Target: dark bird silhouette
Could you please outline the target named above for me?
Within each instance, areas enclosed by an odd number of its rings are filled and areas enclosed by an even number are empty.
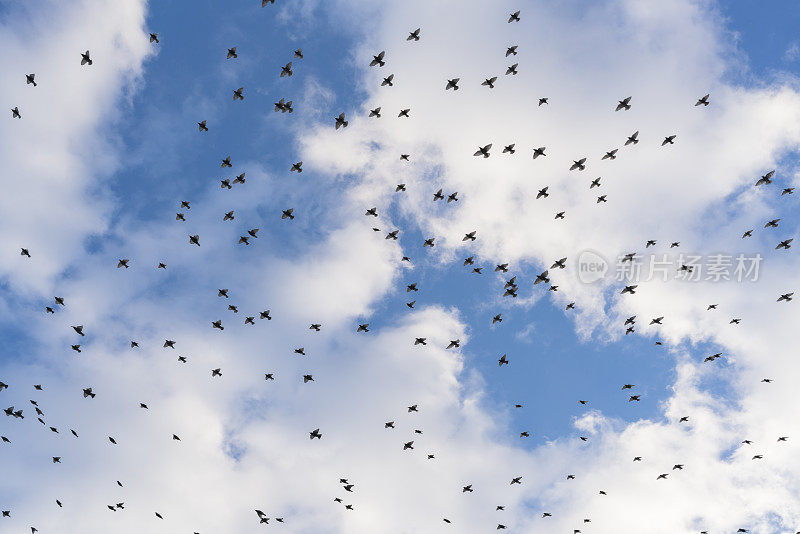
[[[701,106],[699,105],[707,106],[710,104],[709,100],[710,94],[705,95],[696,101],[695,106]]]
[[[622,100],[618,101],[618,103],[615,109],[615,111],[626,110],[630,110],[631,107],[630,102],[632,98],[632,97],[629,96]]]
[[[569,171],[576,170],[576,169],[581,171],[585,170],[585,163],[587,159],[588,158],[581,158],[581,159],[573,161],[573,164],[570,166]]]
[[[378,54],[373,56],[373,58],[371,62],[370,61],[370,66],[377,66],[375,65],[382,67],[385,65],[384,57],[385,55],[385,51],[382,51]]]
[[[448,79],[445,90],[453,89],[452,90],[456,91],[459,89],[458,84],[460,78],[455,78],[451,79]]]
[[[764,185],[768,185],[772,183],[772,179],[775,173],[775,169],[767,173],[759,178],[756,183],[755,185],[758,186]]]

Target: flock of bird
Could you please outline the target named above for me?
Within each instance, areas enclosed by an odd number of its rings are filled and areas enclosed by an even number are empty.
[[[547,291],[559,291],[555,281],[559,272],[566,269],[568,257],[557,259],[533,279],[531,285],[547,287]],[[630,150],[640,143],[639,130],[625,138],[622,148],[614,148],[601,155],[600,160],[615,160],[621,149]],[[304,59],[303,51],[298,47],[291,60],[280,68],[279,77],[293,77],[297,66],[292,62]],[[29,400],[38,421],[51,433],[61,434],[61,430],[45,421],[45,412],[36,400]],[[515,274],[504,282],[502,297],[517,298],[521,283]],[[243,324],[253,326],[259,321],[272,320],[271,311],[267,309],[250,314],[243,313]],[[220,188],[226,190],[246,183],[246,173],[242,172],[233,178],[220,179]],[[458,192],[445,193],[441,188],[431,194],[433,202],[459,202]],[[673,472],[692,469],[688,464],[676,463],[666,472],[654,471],[653,480],[666,480]],[[192,207],[189,200],[181,200],[174,219],[185,223]],[[273,104],[275,113],[294,113],[293,101],[282,98]],[[255,512],[258,524],[284,523],[284,517],[272,517],[257,508]],[[72,325],[72,329],[77,338],[70,348],[77,353],[81,352],[80,338],[87,336],[84,325]],[[246,246],[258,238],[259,227],[253,227],[238,238],[238,244]],[[53,314],[68,304],[63,297],[55,296],[53,302],[43,307],[46,314]],[[634,105],[632,96],[627,96],[609,108],[614,112],[626,112]],[[581,155],[568,165],[569,171],[586,171],[589,158]],[[626,383],[620,387],[628,396],[628,402],[639,402],[642,394],[634,394],[638,385]],[[21,421],[25,419],[24,409],[12,405],[3,410],[7,417]],[[380,51],[371,59],[370,67],[384,68],[388,61],[385,51]],[[487,143],[474,152],[474,157],[489,158],[493,155],[493,143]],[[755,187],[770,186],[776,173],[773,169],[755,181]],[[475,265],[475,255],[463,259],[463,265],[476,274],[482,274],[484,267]],[[627,317],[622,326],[626,335],[636,332],[637,316]],[[356,485],[346,477],[338,480],[346,495],[355,493]],[[334,117],[333,127],[337,130],[350,126],[343,112]],[[444,91],[459,91],[461,78],[450,78],[444,84]],[[291,221],[299,215],[291,206],[281,211],[280,219]],[[410,31],[405,40],[416,43],[422,39],[422,29],[418,28]],[[308,430],[309,440],[322,440],[325,435],[321,427]],[[80,53],[80,65],[88,68],[94,64],[89,51]],[[547,146],[532,147],[532,159],[547,157]],[[243,86],[232,90],[232,101],[242,101],[247,97]],[[121,513],[126,509],[124,501],[105,505],[110,512]],[[498,75],[483,79],[480,85],[492,90],[498,82]],[[710,94],[704,94],[694,103],[695,107],[708,107],[711,103]],[[354,505],[337,496],[332,500],[350,512],[356,510]],[[677,134],[668,134],[661,141],[662,148],[675,145]],[[397,444],[404,451],[415,451],[416,438]],[[82,397],[90,401],[98,396],[93,387],[84,387]],[[494,272],[505,274],[511,272],[508,262],[494,265]],[[788,238],[779,240],[775,249],[789,250],[793,239]],[[200,234],[188,234],[188,245],[201,246]],[[622,287],[621,294],[635,295],[638,285],[630,284]],[[132,260],[120,257],[115,268],[130,269]],[[235,60],[239,57],[237,46],[227,49],[226,60]],[[208,120],[199,120],[196,125],[201,135],[209,131]],[[518,150],[514,143],[503,146],[502,154],[514,155]],[[775,218],[766,222],[764,229],[778,229],[781,218]],[[462,241],[471,242],[478,240],[477,231],[465,232]],[[640,256],[636,251],[624,255],[622,262],[635,262]],[[512,76],[518,74],[519,63],[514,63],[507,68],[505,75]],[[423,239],[422,249],[435,247],[435,236]],[[793,292],[786,292],[777,297],[778,302],[792,302]],[[222,319],[215,319],[209,326],[220,331],[226,329]],[[500,367],[511,365],[511,359],[503,353],[497,360]],[[211,379],[220,379],[223,375],[222,367],[209,370]],[[518,44],[506,48],[504,57],[517,56]],[[378,207],[367,207],[364,216],[378,218]],[[418,282],[406,284],[406,294],[420,291]],[[36,74],[25,74],[26,84],[37,87]],[[356,325],[357,333],[370,333],[369,322]],[[230,301],[229,289],[220,288],[216,297]],[[303,173],[302,160],[291,165],[289,172]],[[602,187],[601,178],[593,178],[588,185],[589,190]],[[236,217],[234,209],[222,215],[222,222],[233,221]],[[369,118],[382,118],[382,108],[378,107],[369,111]],[[220,168],[232,168],[230,155],[220,159]],[[523,485],[524,476],[511,476],[509,485]],[[394,82],[394,73],[383,78],[381,85],[391,87]],[[549,198],[548,186],[537,191],[536,199]],[[458,349],[462,343],[458,338],[446,344],[446,349]],[[509,14],[508,24],[521,21],[521,12]],[[385,239],[398,240],[399,229],[386,232]],[[23,119],[22,111],[16,106],[11,109],[13,119]],[[176,340],[165,339],[163,349],[176,349]],[[649,325],[663,325],[665,316],[651,318]],[[491,325],[503,323],[503,315],[499,313],[491,318]],[[415,337],[413,345],[428,345],[427,337]],[[411,108],[399,110],[398,118],[409,118]],[[386,431],[395,431],[395,420],[384,422]],[[22,247],[20,254],[34,261],[30,249]],[[303,384],[315,381],[312,373],[302,375]],[[241,312],[236,304],[227,304],[227,310],[235,314]],[[149,39],[152,44],[160,44],[158,33],[151,33]],[[462,494],[474,492],[472,483],[461,487]],[[408,414],[417,413],[421,407],[415,404],[407,407]],[[406,184],[400,183],[395,186],[395,193],[406,192]],[[607,194],[596,196],[596,204],[608,202]],[[722,352],[704,358],[707,363],[722,357]],[[652,239],[643,244],[645,249],[656,246],[658,240]],[[323,325],[314,322],[308,329],[318,333]],[[294,354],[301,357],[306,355],[304,347],[296,347]],[[559,221],[566,217],[566,211],[557,211],[554,218]],[[551,104],[547,96],[538,99],[538,106]],[[678,419],[678,424],[689,423],[690,415],[684,415]],[[509,528],[501,519],[494,528],[501,530]],[[783,188],[780,196],[793,194],[794,188]],[[55,465],[62,462],[63,456],[54,456],[50,459]],[[13,386],[0,381],[0,393]],[[576,302],[569,302],[565,311],[576,310]],[[524,429],[518,437],[529,438],[532,432]],[[275,380],[274,373],[265,373],[264,381]],[[754,229],[747,229],[741,238],[752,237]],[[188,364],[187,356],[177,356],[178,363]],[[166,263],[158,260],[156,269],[167,269]],[[161,511],[153,511],[155,519],[165,519]],[[754,453],[752,460],[763,460],[763,453]],[[788,442],[789,436],[777,436],[777,442]],[[405,303],[410,310],[415,307],[416,299]],[[427,460],[436,460],[435,453],[426,452]],[[2,510],[2,517],[11,517],[12,510]],[[131,349],[139,348],[139,343],[133,339],[130,343]],[[565,474],[565,480],[575,480],[576,474]],[[707,305],[707,311],[717,310],[718,304]],[[68,432],[76,439],[80,436],[71,427]],[[495,511],[503,512],[507,506],[498,504]],[[643,462],[643,456],[634,456],[632,462]],[[542,518],[552,517],[552,512],[542,511]],[[262,6],[273,4],[275,0],[262,0]],[[454,524],[453,519],[442,517],[443,523]],[[739,324],[741,319],[734,316],[729,323]],[[669,248],[680,247],[680,242],[670,242]],[[682,265],[679,270],[691,271],[692,266]],[[107,440],[114,446],[118,442],[110,435]],[[753,446],[752,440],[744,439],[741,444]],[[43,391],[43,385],[36,384],[33,391]],[[138,407],[148,411],[148,404],[141,402]],[[3,434],[2,441],[9,444],[13,441]],[[590,524],[592,518],[583,518],[582,525]],[[598,495],[607,496],[606,490],[598,489]],[[585,405],[590,401],[580,398],[578,404]],[[415,436],[423,434],[422,429],[414,429]],[[57,507],[64,507],[62,500],[55,500]],[[180,436],[172,434],[173,441],[180,441]],[[579,534],[583,531],[576,527],[572,534]],[[410,155],[402,154],[401,159],[408,160]],[[35,534],[38,528],[31,526],[30,531]],[[761,382],[770,383],[773,379],[765,378]],[[588,436],[580,436],[581,441],[588,441]],[[410,261],[410,257],[403,256],[402,261]],[[118,480],[117,485],[124,488],[124,483]],[[744,527],[736,532],[749,532]]]

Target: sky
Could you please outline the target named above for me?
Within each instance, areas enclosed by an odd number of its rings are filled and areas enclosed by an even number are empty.
[[[800,135],[799,8],[789,1],[743,2],[604,0],[599,2],[302,0],[247,1],[38,0],[24,4],[0,1],[1,91],[9,112],[0,126],[6,181],[0,207],[0,381],[0,403],[13,415],[0,414],[1,532],[220,532],[369,533],[508,532],[800,533],[795,385],[800,373],[793,350],[796,302],[777,299],[798,289],[796,249],[775,247],[797,235],[797,157]],[[274,110],[281,98],[292,101],[292,114]],[[334,128],[338,114],[345,113],[348,127]],[[517,296],[503,296],[513,276]],[[472,155],[490,143],[489,158]],[[385,66],[369,64],[383,50]],[[244,173],[244,183],[220,184]],[[771,183],[754,185],[772,170]],[[292,76],[279,76],[290,60]],[[628,96],[630,109],[615,109]]]

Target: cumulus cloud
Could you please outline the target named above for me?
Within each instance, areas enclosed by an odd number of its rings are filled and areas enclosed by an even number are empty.
[[[62,73],[77,103],[58,95],[30,106],[51,111],[29,124],[22,95],[18,153],[57,153],[54,165],[75,175],[51,183],[38,215],[23,209],[0,239],[4,250],[14,250],[24,238],[38,263],[8,255],[0,269],[7,281],[42,298],[50,293],[54,276],[70,266],[70,275],[58,283],[69,305],[52,318],[27,310],[18,318],[37,330],[35,356],[4,369],[6,404],[28,407],[28,384],[46,384],[38,402],[59,433],[45,432],[32,415],[8,425],[13,457],[2,496],[12,509],[11,527],[84,532],[234,531],[256,528],[255,508],[286,519],[289,532],[436,532],[448,517],[459,532],[482,532],[502,523],[520,532],[583,529],[594,532],[729,530],[746,524],[753,532],[787,528],[799,522],[791,444],[777,442],[778,435],[799,435],[791,415],[795,366],[791,355],[792,310],[774,302],[796,271],[796,261],[772,250],[776,236],[761,228],[746,252],[769,254],[760,281],[753,283],[642,282],[636,296],[618,297],[619,282],[580,283],[574,258],[586,248],[610,258],[644,249],[645,240],[658,239],[657,252],[669,252],[670,241],[698,254],[741,250],[740,233],[780,210],[774,188],[752,189],[755,178],[776,166],[780,179],[791,171],[782,158],[800,142],[800,96],[792,86],[744,87],[729,81],[738,57],[715,11],[699,3],[646,4],[620,1],[525,8],[520,24],[507,25],[505,4],[478,2],[456,12],[450,4],[412,1],[401,5],[341,0],[329,6],[305,2],[303,12],[339,13],[365,41],[353,51],[367,97],[344,131],[306,122],[297,142],[306,166],[320,181],[291,194],[257,161],[244,162],[249,181],[222,200],[216,187],[201,191],[186,225],[167,228],[131,218],[110,226],[111,198],[90,196],[114,167],[114,157],[92,158],[108,138],[107,123],[120,113],[120,95],[135,85],[146,52],[142,4],[80,4],[63,15],[78,22],[35,57],[52,56],[52,72],[71,68],[65,41],[98,51],[94,70]],[[676,378],[660,419],[625,423],[593,410],[573,423],[587,442],[562,437],[530,451],[520,447],[508,424],[508,413],[485,399],[483,378],[465,365],[470,331],[456,309],[423,306],[363,334],[355,331],[395,291],[407,268],[400,244],[383,238],[387,227],[437,237],[433,256],[445,263],[464,250],[463,233],[478,231],[470,250],[487,259],[510,262],[522,285],[561,256],[571,259],[564,271],[553,275],[557,304],[577,301],[576,330],[586,337],[617,338],[623,317],[637,315],[640,332],[671,344]],[[248,221],[271,218],[313,189],[329,203],[305,203],[284,238],[270,223],[249,248],[233,245]],[[75,266],[84,236],[109,229],[115,242]],[[693,342],[714,342],[725,353],[721,362],[701,363]],[[70,353],[71,325],[82,321],[88,334],[80,357]],[[739,396],[719,400],[704,385],[719,374]],[[329,100],[328,89],[310,82],[305,93],[317,111]],[[429,199],[438,188],[459,192],[459,203],[444,206]],[[220,227],[219,213],[236,204],[237,226]],[[388,66],[369,70],[369,58],[385,48]],[[374,205],[381,213],[374,233],[362,212]],[[6,155],[24,172],[38,159]],[[472,158],[475,148],[493,142],[491,158]],[[617,100],[633,95],[631,111],[613,112]],[[103,32],[86,45],[78,44],[89,26]],[[113,269],[119,254],[132,258],[131,270]],[[12,202],[37,193],[21,182]],[[405,42],[406,32],[422,26],[421,42]],[[444,91],[447,78],[461,77],[459,92]],[[588,157],[586,171],[567,170],[578,157]],[[638,129],[641,143],[623,148],[624,139]],[[341,490],[342,476],[357,485],[353,496]],[[68,126],[58,135],[49,128],[53,116]],[[696,99],[709,91],[711,107],[694,107]],[[493,74],[500,78],[493,91],[479,84]],[[201,234],[202,247],[188,246],[189,232]],[[532,159],[531,148],[546,145],[547,157]],[[379,87],[386,74],[395,73],[395,87]],[[367,118],[368,109],[381,105],[384,118]],[[104,507],[122,500],[128,509],[112,513]],[[334,495],[355,506],[352,514],[333,501]],[[505,58],[505,47],[519,44],[519,56]],[[677,134],[675,146],[660,147],[661,138]],[[503,75],[510,63],[519,63],[519,76]],[[664,327],[648,326],[649,318],[664,315]],[[612,148],[620,148],[617,160],[600,160]],[[210,321],[223,318],[225,331],[211,330]],[[461,339],[462,349],[444,349],[450,339]],[[58,22],[34,19],[51,33]],[[215,296],[218,288],[229,288],[230,301]],[[84,387],[94,387],[96,399],[83,399]],[[165,338],[178,341],[176,350],[161,347]],[[67,226],[60,205],[76,215]],[[394,194],[396,183],[407,183],[407,194]],[[166,272],[154,271],[160,258],[169,264]],[[256,316],[256,326],[243,325],[244,316]],[[600,194],[588,184],[602,176]],[[307,330],[310,323],[323,323],[320,333]],[[511,142],[517,154],[499,154]],[[308,440],[316,427],[324,439]],[[547,185],[550,197],[534,198]],[[411,107],[409,120],[395,116]],[[257,318],[267,308],[274,320]],[[58,454],[62,465],[45,465]]]
[[[0,245],[5,252],[0,259],[0,271],[16,289],[42,291],[57,273],[83,253],[83,241],[89,234],[103,231],[111,206],[104,183],[116,166],[117,139],[110,127],[123,115],[125,97],[135,90],[144,60],[151,51],[142,29],[146,6],[140,1],[107,2],[95,0],[69,4],[31,5],[9,7],[0,34],[0,43],[6,52],[1,61],[4,74],[0,86],[8,104],[19,108],[22,118],[18,120],[4,120],[0,130],[3,141],[0,151],[11,184],[0,200],[0,209],[5,215],[0,223]],[[94,62],[93,66],[81,66],[81,54],[89,49]],[[26,262],[19,255],[19,249],[25,247],[38,261]],[[38,86],[26,85],[24,76],[33,72]]]

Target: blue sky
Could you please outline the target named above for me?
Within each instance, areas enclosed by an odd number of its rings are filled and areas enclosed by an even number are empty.
[[[272,112],[272,104],[280,98],[295,99],[298,114],[326,123],[341,110],[359,109],[363,100],[351,51],[361,39],[321,6],[312,7],[311,15],[252,13],[252,5],[236,5],[222,14],[213,3],[198,3],[189,13],[170,2],[149,6],[148,29],[159,32],[164,45],[146,65],[147,75],[115,130],[130,157],[112,179],[112,189],[121,202],[116,203],[117,216],[170,221],[178,199],[192,199],[215,193],[217,161],[230,154],[237,161],[259,162],[268,172],[287,177],[255,225],[290,256],[299,238],[273,215],[300,200],[312,209],[334,201],[337,190],[310,187],[318,177],[311,170],[298,177],[286,171],[299,158],[296,143],[285,137],[298,129],[299,118]],[[494,265],[484,260],[485,274],[474,275],[458,261],[446,266],[424,260],[425,252],[418,245],[423,234],[411,231],[400,240],[414,262],[415,270],[404,277],[409,282],[420,281],[425,290],[417,302],[456,307],[470,326],[470,357],[466,369],[476,368],[485,379],[491,402],[503,407],[524,403],[526,409],[514,411],[514,425],[532,432],[531,447],[572,432],[572,418],[590,408],[625,421],[657,417],[674,378],[673,357],[649,338],[629,337],[614,342],[576,337],[573,324],[561,308],[544,298],[531,307],[511,308],[499,298],[496,284],[486,284]],[[739,35],[738,45],[751,71],[735,83],[752,83],[752,78],[771,78],[776,70],[792,72],[795,60],[785,55],[794,42],[793,23],[800,15],[795,7],[777,4],[774,9],[752,9],[742,4],[717,6],[728,19],[727,29]],[[377,325],[390,323],[406,311],[404,294],[391,294],[368,320]],[[309,116],[300,103],[309,83],[320,83],[330,92],[323,109]],[[626,383],[647,384],[643,403],[630,405],[615,379],[624,375]],[[312,220],[303,223],[305,244],[321,236]],[[505,352],[513,358],[514,373],[497,368],[496,359]],[[297,74],[291,78],[279,78],[274,74],[291,59]],[[233,102],[232,90],[244,85],[246,101]],[[491,317],[502,312],[506,318],[501,327],[490,328]],[[226,48],[236,46],[241,58],[225,60]],[[207,119],[211,131],[200,135],[195,122]],[[690,347],[690,354],[705,357],[704,347]],[[295,48],[303,48],[304,59],[292,58]],[[345,175],[336,181],[345,184],[355,178]],[[587,408],[580,407],[578,399],[591,400]],[[413,220],[397,226],[414,226]]]
[[[629,463],[632,442],[667,466],[648,466],[647,482],[676,462],[713,465],[719,478],[732,476],[730,503],[781,481],[780,475],[729,473],[728,457],[745,458],[740,439],[787,424],[789,414],[763,415],[784,393],[766,398],[754,377],[792,375],[784,337],[769,334],[792,316],[774,316],[774,295],[795,290],[794,260],[773,245],[796,234],[795,197],[778,194],[796,180],[799,41],[795,35],[800,9],[789,2],[639,6],[630,2],[531,6],[499,2],[493,22],[480,21],[489,8],[477,1],[470,13],[447,12],[446,3],[401,7],[357,0],[285,2],[261,9],[252,2],[121,2],[87,1],[63,4],[51,17],[1,2],[2,29],[19,54],[51,53],[44,28],[68,32],[64,42],[80,42],[81,27],[63,30],[63,21],[87,12],[113,29],[91,38],[95,66],[105,78],[76,92],[95,110],[76,133],[58,113],[53,119],[70,154],[86,164],[75,191],[74,216],[6,224],[4,234],[29,238],[36,262],[50,242],[43,268],[21,265],[15,243],[0,266],[4,380],[10,401],[32,413],[23,423],[2,418],[0,432],[31,448],[16,458],[0,507],[15,509],[14,529],[32,526],[34,516],[56,532],[61,520],[33,498],[31,483],[64,489],[84,471],[87,484],[139,464],[119,454],[40,440],[25,381],[49,379],[44,402],[92,433],[148,437],[138,453],[153,460],[153,470],[129,474],[139,498],[165,507],[171,494],[152,491],[159,467],[187,484],[249,489],[260,477],[297,478],[289,466],[303,465],[312,491],[295,482],[259,490],[292,532],[369,532],[416,509],[406,526],[385,532],[439,532],[441,517],[452,517],[463,533],[494,525],[490,502],[507,498],[517,532],[543,532],[552,527],[536,523],[543,510],[558,509],[558,528],[572,528],[591,509],[598,532],[613,532],[613,516],[653,490],[635,475],[608,478],[605,469]],[[760,253],[767,259],[758,284],[643,284],[639,300],[619,298],[620,284],[580,285],[571,269],[558,274],[559,300],[531,281],[552,262],[595,244],[607,257],[644,248],[643,235],[685,243],[687,253]],[[601,117],[585,92],[596,95],[634,93],[634,104],[661,102],[638,116],[644,145],[678,130],[678,157],[660,164],[658,152],[618,171],[592,156],[589,171],[576,175],[503,162],[497,133],[506,130],[529,166],[529,137],[547,137],[549,160],[617,144],[625,113]],[[684,518],[663,528],[763,528],[800,524],[800,502],[780,491],[769,504],[701,514],[679,495],[704,495],[702,485],[680,489],[669,498]],[[513,59],[526,71],[517,79],[500,76],[498,105],[468,87],[446,101],[418,90],[461,73],[465,87]],[[371,493],[355,497],[368,512],[353,519],[328,506],[332,471],[358,473]],[[412,439],[445,459],[437,472],[397,457],[395,444]],[[196,448],[183,465],[149,438],[180,427]],[[79,458],[61,477],[50,469],[23,482],[21,471],[63,450]],[[203,519],[206,529],[255,524],[237,513],[252,504],[244,498],[229,510]],[[587,496],[600,482],[635,497],[603,509]],[[601,215],[582,196],[598,172],[612,202]],[[101,408],[59,400],[81,384],[103,391]],[[472,482],[487,489],[473,507],[440,489]],[[69,512],[88,533],[97,527],[89,493]],[[159,423],[144,422],[132,402],[147,395],[162,409]],[[14,123],[0,131],[9,149],[28,163],[14,142],[38,137],[35,129],[19,134]],[[569,205],[567,228],[544,226],[537,213],[554,212]],[[149,512],[115,528],[185,528],[185,522],[151,526]],[[88,325],[80,358],[71,351],[71,322]],[[194,520],[206,496],[175,506],[173,516]],[[51,317],[41,312],[55,294],[66,293],[71,306]],[[671,105],[712,92],[712,106],[689,111]],[[524,472],[528,485],[521,494],[505,494],[510,473]],[[376,422],[391,418],[411,437],[389,439]],[[563,487],[564,469],[586,473],[574,496]],[[634,42],[629,68],[615,55],[626,49],[607,23]],[[430,399],[419,423],[401,412],[417,399]],[[318,391],[281,380],[314,371]],[[753,189],[752,182],[773,167],[780,169],[771,188]],[[517,274],[521,298],[502,298],[503,281]],[[432,489],[392,506],[411,481]],[[489,163],[467,153],[491,139],[495,150]],[[19,17],[36,32],[29,45],[11,28]],[[307,432],[320,426],[328,448],[309,449]],[[461,195],[458,204],[431,203],[437,188]],[[242,320],[270,308],[276,320],[249,327]],[[573,42],[558,36],[557,28],[574,20],[580,31]],[[218,181],[246,172],[247,183],[222,191]],[[387,67],[368,69],[369,56],[387,49]],[[397,87],[376,89],[376,78],[397,72]],[[675,419],[689,412],[700,427],[684,432]],[[208,386],[208,368],[223,367],[226,381]],[[637,315],[637,334],[620,336],[627,315]],[[280,97],[295,102],[293,115],[272,111]],[[346,131],[333,132],[334,117],[344,111],[351,123]],[[264,390],[260,378],[268,370],[280,376],[274,389]],[[159,343],[177,337],[182,348],[167,357]],[[219,464],[219,471],[185,472],[195,462]],[[462,246],[459,236],[478,227],[479,243]],[[71,204],[56,188],[42,205]],[[367,119],[364,112],[385,100],[382,119]],[[456,352],[437,345],[460,336],[467,342]],[[507,12],[523,9],[521,27],[506,24]],[[540,202],[528,194],[547,184],[553,196]],[[248,247],[235,243],[251,227],[260,231]],[[479,276],[461,264],[468,255],[485,270]],[[410,101],[412,128],[395,116]],[[35,181],[43,170],[20,166],[19,175]],[[521,43],[520,58],[501,57],[511,43]],[[404,41],[417,24],[424,26],[420,43]],[[312,356],[301,360],[284,356],[300,345]],[[648,328],[651,317],[668,316],[665,329]],[[12,93],[26,114],[38,103]],[[18,87],[26,66],[9,60]],[[747,327],[734,332],[727,319],[742,316]],[[412,340],[425,334],[433,348],[412,347]],[[391,488],[370,477],[385,467]],[[763,230],[763,222],[779,216],[780,230]],[[132,258],[131,270],[114,269],[118,258]],[[176,372],[175,355],[183,353],[191,362]],[[542,109],[535,101],[548,90],[552,105]],[[394,228],[402,230],[397,244],[382,239]],[[758,353],[760,346],[781,357],[766,362]],[[494,273],[495,264],[510,261],[510,274]],[[395,159],[408,150],[413,161],[403,168]],[[565,312],[562,300],[576,301],[580,312]],[[700,314],[718,298],[724,311]],[[701,363],[716,351],[726,355],[722,362]],[[10,192],[26,200],[30,194],[22,184]],[[202,236],[199,250],[187,243],[194,232]],[[303,174],[289,173],[292,163],[303,160]],[[217,298],[217,289],[230,287],[231,300]],[[33,151],[58,153],[43,140]],[[423,239],[436,235],[436,248],[422,248]],[[483,47],[499,58],[483,65]],[[225,322],[225,332],[210,331],[217,318]],[[295,75],[277,76],[289,60]],[[294,208],[294,221],[279,218],[286,208]],[[130,339],[140,340],[142,352],[129,351]],[[324,323],[320,335],[307,331],[314,322]],[[158,32],[160,44],[146,42],[148,32]],[[740,234],[752,227],[756,236],[744,242]],[[80,80],[74,65],[62,75]],[[381,218],[362,216],[377,205]],[[409,433],[425,424],[425,438]],[[353,334],[366,321],[371,333]],[[519,97],[519,111],[504,106]],[[243,86],[244,102],[231,98]],[[409,193],[392,192],[407,181]],[[236,45],[238,59],[224,57]],[[47,88],[48,72],[36,75]],[[497,367],[503,353],[511,365]],[[230,155],[233,168],[219,166]]]

